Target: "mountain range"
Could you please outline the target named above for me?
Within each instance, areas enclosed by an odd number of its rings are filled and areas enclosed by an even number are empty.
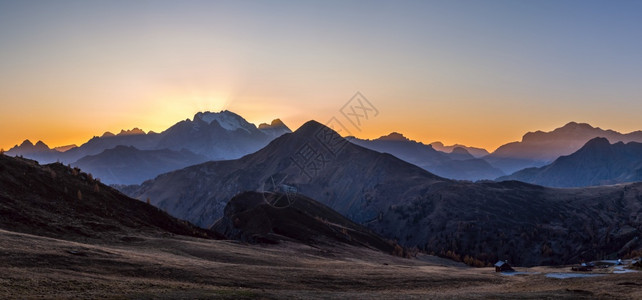
[[[476,158],[480,158],[485,156],[490,153],[485,149],[476,147],[472,147],[459,144],[457,144],[446,146],[442,142],[436,141],[438,142],[433,142],[429,144],[435,150],[447,153],[452,153],[457,148],[462,148],[466,150],[466,152]]]
[[[642,181],[642,143],[632,142],[627,143],[619,142],[612,144],[605,138],[594,138],[573,154],[557,158],[553,163],[539,168],[531,168],[522,170],[507,176],[498,178],[498,180],[515,180],[553,187],[578,187],[602,185]]]
[[[407,162],[411,163],[440,176],[453,179],[466,180],[476,180],[494,178],[504,175],[502,171],[494,167],[484,160],[476,158],[472,155],[464,147],[455,147],[448,153],[435,150],[432,146],[411,140],[399,133],[394,132],[386,136],[383,136],[377,139],[369,140],[360,139],[353,137],[346,138],[352,143],[375,151],[389,153]]]
[[[394,240],[407,247],[415,246],[428,252],[467,255],[486,262],[494,262],[497,258],[508,259],[518,265],[564,264],[619,255],[641,247],[637,238],[642,228],[642,184],[580,189],[553,189],[514,181],[473,183],[446,179],[385,153],[376,152],[348,142],[330,129],[312,120],[292,133],[281,136],[259,151],[236,160],[209,162],[164,174],[139,186],[129,186],[121,190],[138,199],[150,199],[151,203],[178,217],[207,228],[223,216],[228,199],[244,191],[271,191],[285,189],[319,201],[359,224],[386,238]]]
[[[271,124],[263,123],[256,127],[235,113],[224,111],[218,113],[204,112],[197,113],[194,117],[177,123],[161,133],[150,132],[146,133],[140,129],[122,130],[117,134],[107,132],[90,140],[79,147],[72,145],[53,150],[40,140],[34,145],[28,140],[8,150],[7,155],[19,155],[45,163],[57,161],[81,167],[109,184],[139,184],[160,174],[207,161],[236,159],[259,150],[275,138],[292,131],[280,120],[276,118]],[[604,137],[613,142],[642,140],[642,131],[622,134],[612,130],[603,130],[586,124],[572,122],[550,132],[530,132],[524,135],[521,142],[507,143],[489,155],[484,149],[459,145],[445,146],[439,142],[425,144],[411,140],[396,132],[371,140],[348,137],[349,142],[377,151],[388,153],[442,177],[460,180],[491,180],[497,178],[501,180],[513,178],[553,186],[578,186],[622,182],[626,176],[619,179],[582,183],[580,178],[576,184],[566,183],[548,183],[531,179],[525,175],[534,172],[529,168],[546,166],[559,157],[572,154],[589,140],[596,137]],[[516,177],[503,177],[524,169],[528,169]]]
[[[612,143],[621,142],[642,142],[642,130],[624,134],[611,130],[606,130],[583,123],[570,122],[562,127],[549,132],[538,131],[534,132],[529,132],[524,135],[521,141],[509,143],[502,146],[489,155],[484,157],[484,159],[507,174],[511,174],[522,169],[534,167],[540,167],[550,163],[559,157],[571,154],[578,150],[591,139],[598,137],[604,137]]]
[[[62,155],[62,151],[59,151],[54,149],[50,149],[48,145],[41,141],[37,141],[35,145],[29,140],[24,140],[20,145],[16,145],[4,153],[7,155],[12,156],[21,156],[35,160],[45,162],[55,162],[57,158]]]
[[[101,136],[94,137],[79,147],[73,147],[63,152],[50,149],[47,145],[40,141],[34,145],[27,140],[7,151],[7,155],[16,156],[20,155],[44,163],[59,162],[81,167],[110,184],[136,184],[162,173],[205,161],[235,159],[260,149],[277,136],[291,131],[284,123],[276,118],[270,125],[263,124],[258,128],[233,112],[223,111],[218,113],[204,112],[197,113],[192,120],[188,119],[177,123],[161,133],[150,132],[146,133],[142,129],[123,130],[117,134],[106,132]]]

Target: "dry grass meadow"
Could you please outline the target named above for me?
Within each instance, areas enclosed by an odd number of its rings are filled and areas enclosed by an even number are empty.
[[[366,249],[349,247],[318,248],[292,243],[266,246],[175,236],[122,236],[120,241],[103,244],[98,241],[74,242],[0,230],[0,299],[80,298],[85,299],[248,299],[252,298],[275,299],[463,299],[568,299],[609,298],[642,299],[642,277],[638,273],[616,274],[590,278],[558,279],[544,277],[543,273],[511,276],[499,275],[489,268],[471,268],[436,257],[422,256],[416,259],[404,259]],[[541,272],[568,272],[568,268],[539,267],[520,271]]]

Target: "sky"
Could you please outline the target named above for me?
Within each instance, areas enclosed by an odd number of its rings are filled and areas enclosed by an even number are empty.
[[[0,1],[0,147],[7,149],[25,139],[42,140],[50,146],[81,144],[96,135],[137,127],[158,132],[201,111],[232,110],[256,124],[280,118],[293,129],[312,119],[325,123],[334,117],[349,126],[341,112],[358,91],[379,112],[348,130],[360,138],[375,138],[395,131],[422,142],[440,141],[494,149],[507,142],[516,141],[527,131],[552,130],[574,120],[627,133],[642,128],[642,1],[543,1],[460,1],[126,1]]]

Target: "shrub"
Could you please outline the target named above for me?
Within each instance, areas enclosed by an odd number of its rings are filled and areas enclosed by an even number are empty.
[[[404,252],[402,247],[400,245],[396,244],[395,245],[392,253],[394,256],[403,257]]]
[[[480,260],[476,258],[466,255],[464,258],[463,262],[467,265],[474,267],[485,267],[487,264]]]

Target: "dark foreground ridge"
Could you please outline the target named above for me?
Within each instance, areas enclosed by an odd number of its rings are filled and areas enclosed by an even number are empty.
[[[244,192],[231,199],[225,208],[223,217],[214,224],[211,229],[231,239],[254,243],[278,243],[282,241],[292,241],[310,245],[324,245],[335,246],[341,244],[365,247],[396,255],[404,255],[404,250],[399,246],[380,237],[364,227],[349,220],[330,208],[310,198],[300,195],[291,195],[289,199],[285,194],[276,193]]]
[[[112,239],[133,234],[174,234],[210,238],[215,237],[214,233],[194,226],[186,221],[179,220],[148,204],[128,197],[102,183],[76,168],[70,168],[58,163],[43,166],[31,160],[0,155],[0,220],[1,229],[65,239]]]

